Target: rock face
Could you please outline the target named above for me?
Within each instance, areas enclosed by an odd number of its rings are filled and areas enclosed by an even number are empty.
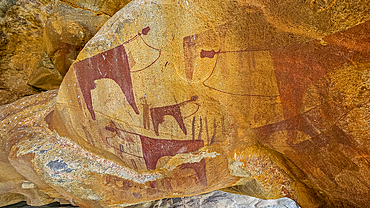
[[[44,29],[44,42],[47,55],[51,60],[58,72],[63,76],[65,75],[71,65],[75,60],[79,52],[87,42],[89,40],[96,34],[101,27],[112,15],[129,2],[129,0],[121,1],[91,1],[72,0],[68,1],[62,1],[57,3],[57,4],[53,9],[52,14],[46,23]],[[43,89],[52,89],[49,87],[43,87]],[[41,82],[45,84],[49,82]]]
[[[272,207],[277,208],[299,208],[299,206],[292,200],[288,198],[282,198],[275,200],[264,200],[256,198],[243,195],[233,194],[225,192],[219,191],[213,191],[213,192],[205,194],[195,196],[187,197],[164,199],[142,203],[130,206],[127,206],[127,208],[150,208],[148,207],[157,208],[178,208],[182,207],[207,208],[221,207],[228,208],[241,208],[239,207],[248,208],[268,208]]]
[[[37,64],[43,47],[43,41],[42,26],[49,16],[49,12],[53,6],[53,1],[49,0],[40,1],[40,0],[31,1],[25,0],[2,0],[0,3],[0,105],[13,102],[16,100],[28,95],[39,93],[40,91],[27,85],[28,78]]]
[[[369,129],[370,49],[369,41],[370,17],[368,1],[333,2],[325,6],[321,1],[301,2],[290,0],[273,8],[277,1],[187,1],[132,1],[113,16],[85,46],[67,73],[55,100],[53,92],[40,95],[40,104],[34,104],[36,110],[18,110],[13,107],[3,107],[2,133],[4,152],[10,163],[9,168],[34,184],[38,191],[48,194],[52,198],[62,198],[84,207],[121,207],[146,201],[195,195],[220,189],[267,199],[286,197],[293,199],[302,207],[366,207],[369,203],[369,147],[367,143]],[[295,13],[291,15],[280,12],[287,8]]]
[[[53,198],[59,195],[56,191],[46,184],[39,184],[39,182],[32,180],[32,182],[27,179],[28,175],[27,170],[20,171],[23,173],[18,172],[7,160],[11,147],[23,138],[23,134],[19,130],[23,130],[27,132],[29,128],[38,128],[35,126],[25,127],[25,125],[32,120],[37,120],[37,117],[44,112],[45,108],[49,108],[53,106],[57,91],[50,91],[45,93],[21,99],[11,104],[5,105],[0,107],[0,127],[1,125],[0,134],[0,165],[1,169],[0,180],[0,206],[11,204],[19,201],[23,201],[27,200],[28,204],[36,206],[50,203],[54,200]],[[17,135],[13,139],[9,138],[13,133]],[[43,188],[43,192],[39,191]],[[26,178],[21,174],[26,175]]]
[[[36,68],[31,75],[28,84],[32,86],[46,90],[57,89],[62,81],[63,77],[72,63],[76,58],[79,52],[85,44],[100,28],[109,18],[109,16],[103,14],[98,16],[94,13],[86,9],[74,6],[64,2],[59,2],[53,9],[50,17],[45,23],[43,32],[44,48]]]
[[[66,72],[72,63],[76,58],[79,52],[87,42],[113,14],[130,1],[73,1],[61,1],[55,2],[51,0],[37,0],[33,1],[23,0],[4,0],[0,2],[0,58],[1,56],[0,67],[0,105],[12,102],[22,97],[40,92],[40,89],[49,90],[58,88]]]
[[[75,60],[78,54],[85,44],[89,40],[94,36],[101,27],[112,15],[129,2],[129,0],[121,1],[83,1],[79,0],[77,1],[72,0],[68,1],[60,1],[54,6],[50,16],[44,25],[43,36],[44,51],[43,52],[36,68],[31,75],[28,84],[32,86],[46,90],[57,89],[70,66]],[[46,64],[47,61],[51,64]]]

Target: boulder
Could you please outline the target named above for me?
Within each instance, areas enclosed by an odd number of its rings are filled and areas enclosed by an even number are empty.
[[[113,14],[130,1],[68,1],[36,0],[32,1],[24,0],[2,0],[0,3],[0,58],[0,105],[10,103],[25,96],[40,93],[40,90],[50,90],[58,88],[67,70],[85,44]],[[49,60],[52,66],[44,66],[45,60]]]
[[[39,90],[27,85],[27,82],[31,73],[35,69],[41,54],[43,46],[43,27],[50,14],[51,9],[53,6],[53,1],[49,0],[37,0],[33,1],[23,0],[2,0],[0,3],[0,105],[2,105],[13,102],[25,96],[41,92]]]
[[[369,152],[368,137],[370,73],[369,20],[368,3],[357,1],[346,3],[333,1],[327,8],[318,1],[296,3],[292,0],[276,8],[269,8],[274,1],[196,1],[138,0],[130,3],[110,18],[94,37],[86,45],[68,71],[55,98],[55,91],[40,95],[43,101],[33,107],[22,110],[31,100],[26,99],[17,105],[3,107],[2,133],[4,153],[14,171],[52,198],[63,198],[82,207],[122,207],[147,201],[197,195],[220,189],[234,193],[245,194],[265,199],[291,198],[302,207],[366,207],[369,203]],[[312,11],[306,14],[280,14],[283,7],[293,11]],[[324,22],[336,21],[340,23],[323,27]],[[292,17],[307,17],[312,21],[298,20]],[[302,31],[293,30],[297,24]],[[359,12],[362,18],[356,18]]]
[[[31,119],[35,120],[35,116],[44,111],[45,106],[49,106],[49,108],[53,106],[53,101],[57,94],[56,90],[24,98],[10,104],[4,105],[0,107],[0,165],[1,169],[0,180],[0,206],[3,206],[15,203],[19,201],[27,201],[28,204],[36,206],[47,204],[55,200],[59,195],[56,191],[46,184],[42,182],[27,179],[28,177],[33,171],[29,172],[30,168],[17,171],[9,162],[8,157],[11,147],[23,138],[24,134],[19,131],[23,130],[28,131],[24,124],[28,123]],[[17,135],[11,139],[10,137],[13,133]],[[35,125],[29,128],[37,128]]]
[[[211,208],[216,207],[239,208],[241,207],[246,208],[267,208],[271,207],[278,208],[299,208],[299,206],[292,200],[288,198],[282,198],[274,200],[265,200],[243,195],[234,194],[220,191],[217,190],[209,193],[195,196],[165,199],[141,203],[135,205],[127,206],[127,208],[145,208],[154,207],[159,208],[182,207]]]
[[[73,0],[69,1],[63,1],[57,2],[53,9],[49,18],[45,23],[43,30],[43,38],[44,50],[35,69],[31,75],[28,84],[34,87],[46,90],[58,89],[63,78],[70,66],[75,60],[79,52],[87,42],[89,40],[94,36],[101,27],[113,14],[129,2],[129,0],[121,1],[76,1]],[[45,63],[45,59],[50,61],[49,67],[40,66],[40,63]]]

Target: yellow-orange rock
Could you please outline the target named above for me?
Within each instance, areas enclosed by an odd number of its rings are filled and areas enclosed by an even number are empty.
[[[85,44],[113,14],[129,2],[129,0],[117,1],[95,1],[77,0],[65,1],[37,0],[33,1],[23,0],[5,0],[0,2],[0,101],[0,105],[10,103],[25,96],[40,93],[40,89],[46,90],[57,89],[61,83],[62,79],[69,67]],[[44,65],[45,59],[49,59],[53,66],[49,67]]]
[[[75,60],[78,54],[88,40],[90,40],[107,20],[117,11],[130,1],[127,0],[125,1],[63,1],[59,2],[54,6],[50,17],[46,22],[43,29],[44,47],[44,51],[36,68],[31,75],[28,83],[32,86],[46,90],[57,89],[70,66]],[[48,59],[53,67],[38,66],[46,59]]]
[[[58,91],[51,91],[21,99],[11,104],[5,105],[0,107],[0,165],[1,169],[0,180],[0,207],[21,201],[27,201],[28,204],[38,206],[52,202],[54,197],[58,198],[59,194],[46,184],[45,183],[27,179],[30,175],[31,172],[25,169],[18,171],[9,163],[8,158],[11,147],[24,137],[20,131],[24,130],[27,131],[26,123],[38,117],[37,115],[45,111],[45,105],[47,109],[53,106],[53,98],[54,100]],[[11,139],[13,133],[17,135]],[[22,173],[27,176],[26,177],[22,176]],[[41,188],[43,192],[40,191]]]
[[[12,166],[21,175],[45,193],[52,188],[65,199],[84,207],[120,207],[148,200],[194,195],[220,189],[265,198],[289,197],[304,207],[366,207],[369,203],[369,153],[368,138],[370,73],[369,22],[368,2],[358,1],[344,2],[334,1],[325,7],[318,1],[296,3],[289,1],[274,8],[277,1],[159,1],[133,1],[114,15],[86,45],[68,71],[55,100],[39,105],[40,111],[25,121],[10,127],[7,119],[3,121],[3,138],[12,142],[6,153]],[[285,9],[309,13],[289,15],[280,13]]]
[[[27,82],[30,75],[37,65],[43,46],[43,25],[49,16],[49,13],[53,5],[53,1],[49,0],[42,1],[38,0],[32,1],[22,1],[5,0],[1,1],[0,10],[0,95],[0,105],[2,105],[13,102],[25,96],[40,93],[40,91],[28,85]]]

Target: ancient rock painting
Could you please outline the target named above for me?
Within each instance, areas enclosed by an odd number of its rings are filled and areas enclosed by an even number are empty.
[[[157,162],[161,157],[166,156],[175,156],[176,154],[193,152],[198,150],[205,145],[204,144],[203,140],[165,140],[149,138],[144,136],[140,136],[141,142],[142,144],[144,157],[148,170],[155,170]],[[185,168],[189,168],[194,169],[197,174],[198,178],[202,184],[206,185],[206,174],[205,161],[203,158],[200,162],[190,163],[186,163],[182,164],[180,168],[184,169]]]
[[[143,111],[142,113],[143,117],[143,128],[146,129],[150,129],[150,107],[147,101],[146,97],[144,97],[140,100],[142,100]]]
[[[220,88],[209,85],[207,82],[212,76],[215,72],[219,60],[219,56],[220,54],[233,53],[249,53],[247,56],[249,60],[247,60],[247,65],[241,67],[249,69],[253,68],[255,70],[256,65],[254,56],[254,52],[265,52],[269,50],[257,49],[248,49],[236,51],[220,51],[222,50],[217,51],[211,50],[209,51],[201,49],[203,50],[200,53],[200,57],[203,58],[215,58],[216,55],[216,62],[214,66],[210,75],[203,81],[203,85],[206,87],[219,92],[231,95],[239,96],[256,97],[279,97],[279,95],[269,95],[257,94],[241,93],[237,93],[231,92],[231,89],[227,90],[220,89]]]
[[[159,159],[166,156],[174,156],[178,154],[194,152],[205,146],[201,135],[203,131],[201,127],[197,136],[195,130],[195,117],[193,117],[192,128],[192,140],[181,140],[157,139],[146,136],[117,127],[113,121],[111,121],[110,125],[105,127],[106,130],[116,133],[114,137],[107,137],[106,142],[108,146],[116,150],[123,160],[128,162],[127,166],[137,170],[143,170],[143,164],[146,170],[155,170]],[[164,120],[164,116],[172,116],[176,121],[179,127],[186,136],[187,132],[184,122],[184,118],[181,113],[180,108],[196,101],[199,97],[193,96],[188,100],[174,105],[150,108],[145,97],[141,99],[143,107],[143,128],[150,130],[150,118],[152,119],[153,127],[152,131],[155,131],[155,134],[160,136],[158,127]],[[202,185],[206,185],[206,164],[204,158],[200,162],[186,163],[180,165],[179,169],[193,169],[196,173],[198,179]],[[213,143],[216,132],[216,127],[214,127],[214,131],[211,139],[208,138],[208,143]],[[197,105],[197,109],[191,114],[186,116],[187,119],[192,116],[199,109],[199,105]],[[209,136],[207,123],[206,124],[207,136]],[[200,126],[202,126],[202,119],[200,118]],[[204,120],[207,122],[207,118]]]
[[[339,119],[351,109],[341,105],[336,101],[328,103],[303,113],[302,109],[303,96],[310,85],[331,71],[345,64],[351,64],[351,60],[364,56],[364,51],[350,52],[344,47],[336,45],[322,46],[318,41],[305,44],[291,46],[281,49],[268,49],[250,48],[239,50],[232,50],[212,49],[197,43],[203,34],[197,34],[183,37],[183,42],[185,65],[185,77],[189,84],[193,82],[198,67],[195,61],[213,59],[215,64],[210,67],[209,74],[203,77],[202,85],[207,88],[225,94],[235,96],[265,98],[273,98],[280,97],[283,105],[285,120],[280,122],[253,129],[263,142],[268,143],[274,133],[288,130],[288,139],[287,143],[295,153],[299,153],[309,161],[306,151],[310,150],[310,154],[314,151],[309,148],[312,143],[319,144],[323,147],[316,149],[316,159],[320,159],[325,151],[321,148],[329,148],[333,156],[322,163],[312,164],[312,167],[318,168],[326,172],[330,179],[334,181],[336,173],[331,173],[327,167],[332,166],[339,169],[353,170],[357,169],[357,165],[350,160],[348,156],[335,149],[338,145],[344,145],[349,149],[353,149],[356,155],[367,155],[366,151],[358,150],[355,141],[335,125],[335,119]],[[156,170],[161,158],[197,151],[206,145],[212,145],[215,141],[217,127],[215,118],[213,122],[213,133],[209,132],[208,117],[196,115],[200,106],[197,102],[199,98],[196,94],[189,99],[172,105],[158,106],[149,104],[145,96],[139,99],[135,98],[131,74],[143,70],[131,71],[125,47],[121,45],[108,51],[83,61],[88,61],[98,68],[107,65],[109,70],[97,72],[90,80],[92,84],[96,79],[110,78],[109,74],[118,69],[112,67],[120,64],[106,57],[111,56],[118,61],[117,54],[123,54],[119,61],[124,64],[123,71],[120,75],[122,79],[122,84],[115,80],[120,87],[135,114],[142,114],[142,129],[153,131],[158,138],[154,138],[148,135],[129,131],[123,128],[107,126],[106,130],[114,132],[117,136],[105,138],[108,146],[120,154],[122,159],[126,161],[128,167],[137,170]],[[251,91],[243,93],[243,88],[230,87],[230,83],[236,81],[235,77],[253,77],[254,72],[261,70],[256,68],[263,60],[258,57],[271,56],[275,69],[270,71],[276,76],[276,88],[276,93],[269,87],[269,93],[255,93]],[[161,138],[161,128],[166,116],[174,118],[176,123],[175,127],[180,129],[184,135],[191,134],[192,139],[178,140],[173,140]],[[199,162],[182,164],[177,168],[194,170],[199,181],[202,185],[207,185],[205,158]],[[239,60],[238,67],[240,72],[222,69],[228,60]],[[312,141],[297,142],[294,135],[296,131],[301,131],[310,136]],[[197,104],[197,109],[189,115],[181,114],[181,108],[189,104]],[[75,65],[77,77],[81,76],[81,68],[78,61]],[[348,54],[345,58],[332,51],[341,51]],[[213,80],[221,80],[222,85],[217,86]],[[85,90],[81,87],[84,97],[88,97]],[[334,157],[341,158],[341,162],[334,161]],[[321,117],[325,114],[330,119],[326,120]],[[92,104],[88,111],[93,115]],[[191,129],[186,127],[186,123],[191,123]],[[153,182],[151,186],[155,189],[157,183]],[[290,76],[298,76],[293,79],[286,79]],[[326,59],[335,60],[326,63]],[[142,105],[141,112],[137,106]],[[136,104],[136,100],[140,100],[140,104]],[[89,59],[100,60],[95,62]],[[84,83],[79,80],[80,86]],[[108,75],[100,76],[99,73]],[[237,85],[246,81],[242,80]],[[292,91],[286,89],[297,89]],[[194,126],[198,123],[197,129]],[[93,89],[93,85],[88,90]]]
[[[191,36],[187,36],[183,38],[184,57],[185,61],[186,59],[185,66],[186,71],[185,72],[186,78],[188,81],[189,82],[193,79],[194,67],[194,59],[196,55],[194,46],[196,45],[196,41],[194,40],[198,39],[197,35],[193,37]]]
[[[149,138],[144,136],[140,136],[141,141],[143,149],[145,161],[149,170],[153,170],[156,169],[156,164],[159,158],[166,156],[173,156],[180,153],[187,153],[196,151],[205,145],[202,140],[164,140]]]
[[[186,104],[197,100],[199,98],[196,96],[192,96],[190,100],[182,102],[178,104],[167,106],[151,108],[150,110],[152,121],[153,122],[154,130],[157,136],[159,135],[158,129],[160,124],[165,121],[164,120],[164,116],[167,115],[174,117],[179,126],[186,136],[187,132],[181,113],[180,107],[186,105]]]
[[[110,125],[111,126],[106,126],[105,129],[116,134],[112,137],[106,137],[105,139],[108,146],[116,150],[115,152],[118,154],[123,161],[126,161],[127,166],[132,168],[136,170],[146,170],[147,168],[145,167],[143,153],[141,146],[141,143],[137,135],[128,134],[124,131],[116,127],[116,126],[112,121]]]
[[[141,30],[143,31],[129,40],[114,48],[81,61],[77,62],[73,65],[76,71],[77,78],[86,104],[89,111],[93,120],[95,120],[95,113],[93,109],[90,91],[96,87],[94,81],[100,79],[104,78],[108,78],[113,80],[119,85],[127,100],[137,115],[139,112],[134,96],[132,84],[131,73],[140,71],[144,70],[149,67],[155,62],[157,61],[160,56],[160,49],[155,49],[159,51],[159,55],[157,59],[147,66],[141,69],[135,71],[131,71],[127,54],[124,45],[129,43],[142,35],[147,35],[151,28],[147,27]],[[147,46],[154,49],[149,45],[142,39]]]
[[[358,67],[355,63],[368,62],[370,58],[370,51],[367,43],[357,45],[352,43],[361,42],[365,37],[369,38],[369,34],[365,31],[370,29],[370,22],[366,22],[360,25],[324,38],[325,43],[314,41],[308,43],[293,45],[282,49],[270,50],[274,61],[276,75],[285,119],[280,122],[255,128],[254,130],[262,142],[284,153],[300,167],[316,178],[316,182],[321,186],[326,186],[330,190],[343,190],[338,179],[345,175],[346,180],[362,184],[362,193],[358,192],[357,198],[365,197],[370,189],[370,185],[359,176],[360,168],[353,158],[360,158],[364,168],[370,170],[370,162],[368,158],[370,154],[366,148],[361,146],[355,138],[344,131],[340,126],[341,121],[351,112],[368,104],[369,100],[365,98],[360,94],[354,96],[358,100],[356,104],[346,105],[344,92],[334,94],[329,90],[332,85],[329,74],[344,67]],[[308,110],[305,109],[304,99],[310,86],[315,86],[321,96],[327,98]],[[274,142],[274,134],[285,131],[287,140]],[[307,135],[303,141],[300,133]]]
[[[215,59],[211,67],[207,66],[209,72],[208,75],[203,76],[202,81],[203,86],[216,91],[230,95],[250,97],[267,98],[274,98],[279,97],[278,91],[276,94],[269,92],[247,92],[251,90],[243,88],[245,82],[256,82],[254,79],[258,76],[255,74],[262,70],[264,74],[269,69],[273,74],[273,69],[271,68],[263,69],[257,68],[257,61],[262,62],[264,61],[258,59],[266,53],[270,53],[268,48],[251,47],[240,50],[223,50],[224,45],[226,45],[226,38],[230,25],[228,24],[225,24],[218,26],[218,36],[220,43],[220,49],[206,49],[211,47],[204,44],[204,38],[210,36],[210,32],[205,32],[184,37],[183,40],[183,45],[185,65],[185,76],[189,83],[194,80],[194,75],[198,69],[199,70],[201,63],[206,61],[206,59]],[[270,80],[260,80],[268,85],[275,86],[275,83],[270,83]],[[237,62],[229,64],[230,60],[237,60]],[[212,82],[212,79],[217,80]],[[258,78],[261,79],[262,75]]]
[[[224,51],[220,49],[201,49],[200,58],[217,59],[211,73],[203,82],[204,86],[222,93],[237,96],[275,97],[281,98],[283,113],[285,120],[253,129],[261,140],[275,149],[282,150],[290,158],[297,158],[293,161],[310,174],[322,179],[317,181],[320,186],[327,186],[334,190],[340,189],[339,176],[344,175],[349,178],[346,183],[358,183],[364,185],[363,190],[370,190],[370,185],[355,175],[360,173],[360,167],[350,158],[361,158],[365,166],[369,167],[369,152],[363,147],[350,135],[341,129],[339,122],[350,112],[364,106],[369,103],[368,99],[363,99],[364,101],[352,106],[345,105],[343,95],[330,95],[329,88],[332,84],[328,74],[341,68],[350,66],[357,67],[356,63],[368,62],[370,55],[369,41],[363,41],[369,38],[368,33],[370,22],[366,22],[352,28],[326,37],[321,41],[315,41],[299,44],[294,44],[287,47],[280,47],[261,49],[250,49],[230,51]],[[255,54],[261,50],[270,54],[273,61],[278,91],[277,95],[267,95],[235,93],[219,86],[207,83],[217,70],[217,65],[222,54],[235,53],[246,53]],[[328,100],[323,100],[310,110],[305,109],[304,103],[308,88],[314,86],[318,91],[319,95],[327,98],[334,96]],[[184,38],[184,47],[196,47],[198,34]],[[194,65],[193,61],[186,61],[187,77],[190,81],[194,72]],[[286,133],[286,141],[272,142],[276,138],[272,136],[278,132]],[[185,59],[191,56],[194,61],[194,50],[184,50]],[[253,57],[244,68],[254,68],[256,63]],[[302,141],[299,131],[306,135],[309,139]],[[327,175],[325,179],[320,175],[321,171]],[[365,191],[357,198],[366,196]],[[291,149],[286,151],[285,145]],[[363,96],[359,93],[358,97]]]
[[[138,171],[149,170],[155,170],[157,166],[157,161],[161,158],[167,156],[174,156],[183,153],[188,153],[196,151],[203,147],[204,143],[201,137],[201,133],[203,130],[201,128],[199,135],[195,136],[195,122],[193,122],[192,130],[193,136],[193,140],[170,140],[161,138],[159,127],[164,120],[166,116],[174,118],[185,136],[187,132],[184,122],[184,119],[189,118],[191,121],[191,117],[199,110],[199,104],[194,103],[199,98],[193,95],[190,99],[173,105],[157,107],[154,107],[148,104],[146,97],[138,99],[143,107],[139,112],[142,116],[142,127],[155,133],[160,138],[152,138],[146,134],[138,133],[135,130],[129,131],[122,126],[116,125],[115,121],[110,121],[109,125],[105,126],[105,130],[114,133],[114,136],[104,138],[104,143],[109,151],[120,157],[126,166]],[[178,166],[181,169],[192,169],[197,173],[197,177],[201,184],[206,184],[205,173],[205,160],[201,160],[200,162],[195,162]],[[189,114],[183,116],[181,113],[180,108],[188,106],[186,105],[194,105],[194,112],[189,112]],[[213,142],[217,130],[214,130],[212,138],[207,140]],[[203,124],[202,120],[199,121]],[[130,109],[132,112],[132,107]]]
[[[138,166],[142,166],[144,161],[147,170],[155,170],[159,159],[165,156],[174,156],[178,154],[184,153],[188,153],[193,152],[198,150],[204,146],[203,140],[175,140],[157,139],[151,138],[141,135],[123,130],[124,129],[117,128],[112,122],[112,125],[105,127],[108,131],[115,132],[118,140],[118,145],[114,146],[112,141],[116,138],[110,137],[106,137],[107,144],[111,147],[119,151],[120,153],[126,155],[121,159],[130,160],[132,164],[127,165],[139,171]],[[203,159],[199,162],[182,164],[180,167],[182,169],[189,168],[194,170],[197,174],[198,178],[202,184],[206,184],[205,169],[205,160]],[[137,135],[140,139],[139,141],[136,139]]]
[[[303,97],[306,92],[309,85],[317,83],[320,94],[328,95],[328,86],[320,86],[318,80],[326,75],[330,72],[341,67],[351,65],[356,61],[369,61],[370,48],[365,45],[361,47],[353,45],[348,45],[344,46],[342,42],[348,42],[348,37],[354,42],[359,42],[358,38],[363,39],[365,35],[365,28],[370,28],[370,21],[360,25],[339,33],[334,34],[324,38],[328,41],[328,45],[323,45],[318,41],[313,41],[305,44],[295,45],[281,49],[271,50],[272,56],[274,60],[276,77],[283,106],[284,116],[287,119],[282,122],[257,128],[257,130],[263,132],[267,135],[271,135],[274,131],[291,130],[299,130],[312,137],[316,137],[326,129],[332,126],[350,111],[361,106],[366,103],[361,103],[354,107],[345,106],[342,104],[343,98],[339,96],[333,100],[325,102],[311,110],[304,112],[303,107]]]
[[[134,91],[130,73],[140,72],[151,65],[136,71],[131,71],[128,58],[124,44],[76,63],[74,65],[81,90],[87,106],[93,120],[95,120],[95,113],[92,106],[92,101],[90,91],[95,88],[95,80],[106,78],[114,80],[120,87],[132,109],[137,114],[143,113],[143,125],[144,129],[150,129],[150,117],[156,135],[159,136],[159,125],[164,121],[164,116],[172,116],[186,136],[187,132],[184,122],[184,119],[179,108],[197,100],[198,96],[193,96],[188,100],[177,104],[166,106],[150,108],[145,97],[141,99],[143,108],[142,112],[139,112],[133,92]],[[157,162],[161,157],[168,156],[173,156],[177,154],[195,152],[205,145],[201,138],[201,128],[199,139],[194,140],[194,120],[193,123],[192,132],[193,134],[193,140],[177,140],[155,139],[131,132],[118,128],[112,121],[110,126],[104,128],[110,132],[114,132],[116,136],[106,138],[106,144],[121,154],[122,159],[130,161],[128,166],[134,169],[138,170],[142,169],[143,160],[147,170],[155,170]],[[205,169],[205,161],[204,159],[199,162],[193,163],[188,163],[181,165],[181,169],[189,168],[194,170],[202,184],[206,184]],[[150,28],[146,27],[142,32],[127,42],[127,43],[138,36],[145,35],[149,32]],[[187,117],[193,116],[200,107],[197,103],[197,110]],[[214,132],[210,142],[214,141],[215,132]],[[139,136],[140,141],[136,140]]]
[[[363,62],[369,60],[370,47],[368,43],[360,41],[370,36],[366,32],[370,27],[370,22],[366,22],[362,24],[349,29],[324,38],[323,41],[327,41],[324,45],[318,41],[312,41],[307,43],[294,45],[280,49],[270,50],[274,60],[275,72],[279,89],[279,93],[283,104],[284,116],[287,118],[294,116],[302,112],[302,107],[303,97],[309,85],[321,78],[330,72],[341,67],[351,65],[356,62]],[[293,88],[296,90],[288,90]],[[363,44],[356,44],[360,42]]]
[[[114,80],[121,88],[129,103],[132,107],[136,114],[139,114],[139,111],[136,105],[132,87],[132,82],[130,73],[130,69],[126,52],[124,45],[119,46],[105,52],[83,60],[74,64],[82,93],[88,109],[92,117],[95,121],[95,113],[93,109],[90,91],[95,88],[94,80],[105,78],[109,78]]]

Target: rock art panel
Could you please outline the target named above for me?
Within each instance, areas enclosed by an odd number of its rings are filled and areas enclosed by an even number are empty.
[[[303,207],[363,207],[370,203],[368,197],[369,170],[368,159],[369,149],[367,142],[369,68],[368,33],[368,7],[357,1],[350,2],[342,14],[337,11],[343,4],[337,1],[325,7],[322,2],[300,3],[290,1],[271,9],[275,1],[170,1],[153,1],[133,1],[114,15],[86,45],[68,71],[58,92],[57,99],[40,104],[38,113],[25,121],[12,125],[5,123],[3,137],[12,142],[6,153],[10,164],[20,175],[35,183],[39,190],[46,193],[51,188],[63,198],[84,207],[122,207],[146,201],[195,195],[220,189],[267,199],[289,197]],[[293,11],[311,11],[311,13],[293,15],[279,14],[280,9],[286,8],[289,3]],[[24,111],[5,107],[1,111],[21,115]],[[297,15],[308,16],[312,21],[294,19]],[[10,114],[4,113],[4,122],[11,118]],[[325,27],[326,22],[343,20]],[[344,14],[354,19],[343,19]],[[357,19],[359,12],[364,18]]]

